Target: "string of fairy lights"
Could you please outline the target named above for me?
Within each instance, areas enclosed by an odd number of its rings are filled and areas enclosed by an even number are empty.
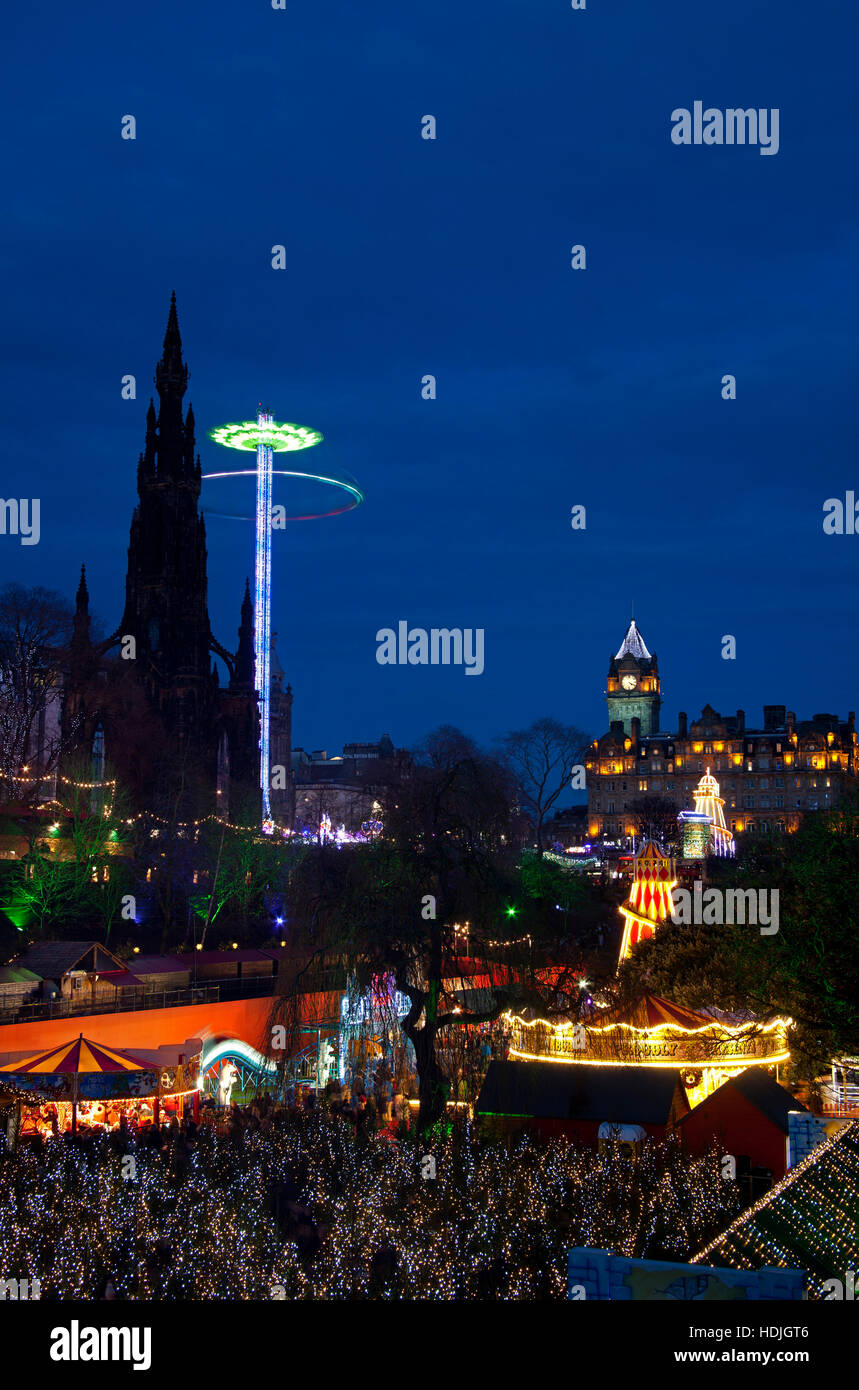
[[[261,834],[259,822],[244,824],[228,820],[214,812],[204,816],[186,821],[171,821],[151,811],[121,817],[122,824],[131,826],[141,821],[167,827],[178,833],[196,830],[207,824],[216,825],[228,830],[252,835],[261,843],[277,842],[278,837],[286,841],[300,842],[305,837],[302,832],[276,826],[278,834],[269,833]],[[81,791],[108,790],[113,794],[116,787],[116,780],[80,781],[58,775],[58,781],[71,788]],[[383,827],[381,822],[371,819],[362,826],[362,834],[347,837],[350,842],[364,842],[377,836]],[[39,800],[38,809],[46,811],[54,809],[73,815],[75,809],[53,797]],[[0,774],[5,780],[14,784],[29,785],[43,784],[48,779],[44,777],[28,777]],[[105,819],[113,813],[113,803],[101,807],[101,814]]]
[[[859,1246],[859,1121],[838,1128],[827,1140],[817,1146],[760,1200],[746,1210],[723,1234],[709,1243],[693,1257],[692,1263],[716,1263],[742,1269],[759,1269],[766,1265],[782,1268],[802,1268],[806,1273],[808,1293],[812,1298],[824,1296],[823,1281],[834,1277],[845,1281],[847,1269],[855,1268]]]
[[[56,1139],[4,1156],[0,1170],[0,1266],[7,1277],[40,1279],[42,1297],[92,1299],[108,1277],[121,1297],[132,1299],[345,1299],[379,1297],[450,1300],[485,1298],[487,1271],[503,1269],[501,1298],[565,1298],[568,1250],[575,1244],[609,1248],[630,1256],[654,1254],[677,1260],[732,1217],[739,1203],[736,1185],[723,1182],[716,1154],[693,1158],[672,1141],[646,1142],[635,1159],[614,1144],[599,1150],[556,1139],[542,1146],[524,1138],[510,1154],[502,1144],[477,1142],[470,1124],[458,1124],[431,1146],[437,1167],[434,1181],[421,1180],[422,1143],[381,1133],[357,1137],[346,1121],[323,1112],[276,1122],[273,1128],[224,1137],[204,1128],[192,1153],[137,1146],[115,1134],[78,1148]],[[279,1227],[271,1208],[273,1186],[293,1181],[321,1237],[317,1251],[309,1253]],[[136,1178],[123,1179],[123,1155],[135,1153]],[[391,1263],[379,1266],[372,1257],[387,1250]]]
[[[124,824],[131,825],[141,820],[154,822],[180,830],[195,829],[207,823],[213,823],[232,830],[259,833],[259,824],[243,825],[228,821],[214,813],[191,821],[173,822],[152,812],[148,811],[122,818]],[[79,781],[58,775],[58,781],[75,790],[116,789],[116,779],[109,779],[101,781]],[[47,811],[50,807],[71,813],[74,808],[68,806],[56,798],[51,798],[38,801],[38,808]],[[4,773],[5,780],[15,783],[31,785],[43,782],[45,778],[31,777],[20,777]],[[103,808],[103,815],[110,815],[110,808]]]

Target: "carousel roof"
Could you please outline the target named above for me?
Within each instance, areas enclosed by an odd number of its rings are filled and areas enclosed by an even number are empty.
[[[46,1074],[69,1073],[97,1073],[147,1071],[152,1069],[152,1064],[124,1052],[95,1043],[80,1036],[75,1040],[35,1055],[0,1066],[0,1073],[35,1073]]]
[[[696,1012],[651,993],[646,992],[630,1003],[606,1012],[601,1019],[606,1023],[624,1023],[638,1029],[650,1029],[662,1026],[677,1027],[684,1029],[698,1029],[714,1025],[717,1021],[710,1016]]]

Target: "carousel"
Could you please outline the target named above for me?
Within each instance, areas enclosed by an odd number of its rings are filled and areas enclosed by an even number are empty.
[[[80,1037],[36,1055],[6,1061],[0,1068],[0,1105],[7,1110],[7,1135],[12,1143],[18,1138],[48,1137],[86,1129],[114,1129],[123,1124],[135,1130],[160,1121],[164,1114],[180,1118],[189,1097],[197,1113],[200,1040],[190,1040],[182,1051],[170,1047],[135,1055]]]
[[[764,1066],[779,1081],[780,1071],[790,1060],[788,1032],[792,1020],[782,1016],[763,1022],[711,1010],[699,1013],[647,992],[631,1004],[593,1015],[590,1020],[556,1024],[547,1020],[527,1020],[509,1013],[506,1017],[511,1031],[510,1058],[594,1066],[638,1066],[677,1069],[690,1107],[694,1107],[725,1082],[751,1066]]]

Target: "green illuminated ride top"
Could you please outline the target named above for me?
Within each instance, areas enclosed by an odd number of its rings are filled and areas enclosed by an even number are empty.
[[[210,430],[209,437],[217,444],[236,449],[255,452],[260,443],[266,444],[276,453],[295,451],[314,446],[322,441],[323,436],[319,431],[289,423],[272,423],[269,429],[261,431],[258,421],[227,424]]]

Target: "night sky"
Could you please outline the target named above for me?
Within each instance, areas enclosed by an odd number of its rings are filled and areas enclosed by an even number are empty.
[[[859,537],[823,535],[823,502],[858,487],[857,447],[857,11],[837,0],[730,0],[717,6],[592,0],[578,13],[565,0],[289,1],[283,13],[264,0],[151,0],[145,5],[49,3],[5,14],[3,427],[6,445],[0,495],[41,498],[41,544],[0,536],[0,582],[40,583],[72,597],[85,560],[93,608],[108,632],[120,621],[137,458],[171,294],[175,288],[204,472],[236,462],[206,439],[209,426],[253,417],[260,399],[278,416],[324,432],[312,462],[353,473],[367,495],[358,511],[276,534],[273,627],[295,696],[293,742],[310,749],[389,736],[401,747],[448,722],[484,741],[545,714],[603,733],[606,666],[634,615],[663,676],[663,726],[710,703],[759,725],[764,702],[842,715],[858,705],[855,582]],[[780,108],[780,152],[765,158],[756,147],[677,147],[670,142],[672,109],[704,106]],[[484,628],[486,669],[378,666],[375,632],[404,618],[411,626]],[[214,635],[234,648],[244,581],[254,565],[251,528],[213,518],[208,523],[210,607]],[[722,374],[737,375],[737,401],[721,400]],[[122,374],[137,376],[137,400],[121,400]],[[574,243],[587,246],[587,270],[569,268]],[[271,247],[286,244],[287,271],[271,269]],[[438,399],[421,400],[423,374],[437,376]],[[722,635],[737,637],[737,661],[721,659]],[[571,530],[573,505],[587,506],[587,530]],[[137,118],[136,141],[119,138],[125,114]],[[420,138],[425,114],[437,117],[437,140]]]

